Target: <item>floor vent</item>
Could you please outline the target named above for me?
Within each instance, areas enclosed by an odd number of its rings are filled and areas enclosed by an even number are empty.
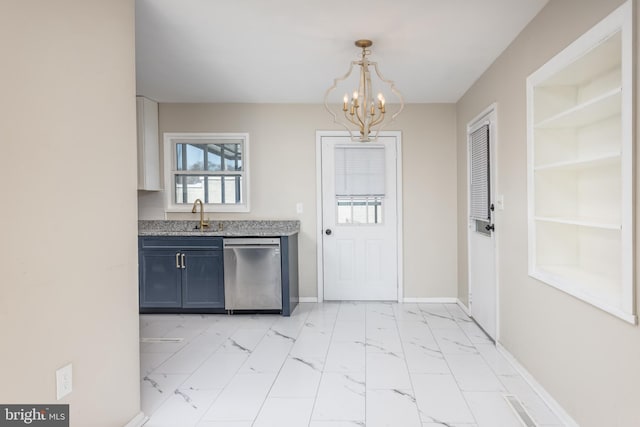
[[[516,395],[504,395],[503,396],[520,420],[525,427],[536,427],[538,426],[526,410],[521,402]]]
[[[145,343],[178,343],[182,342],[185,338],[175,338],[155,337],[151,337],[149,338],[145,337],[140,339],[140,342]]]

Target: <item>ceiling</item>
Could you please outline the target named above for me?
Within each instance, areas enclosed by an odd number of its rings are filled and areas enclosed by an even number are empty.
[[[381,73],[394,82],[408,103],[456,102],[490,65],[547,2],[547,0],[296,0],[136,0],[136,61],[138,94],[160,102],[260,103],[322,103],[325,92],[335,78],[346,73],[350,61],[357,59],[360,50],[353,44],[356,39],[367,38],[374,42],[370,59],[378,62]]]

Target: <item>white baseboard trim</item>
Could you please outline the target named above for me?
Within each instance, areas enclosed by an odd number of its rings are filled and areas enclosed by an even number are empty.
[[[470,317],[471,317],[471,313],[469,309],[460,299],[456,299],[456,302],[459,307]]]
[[[143,412],[139,412],[137,415],[124,426],[122,427],[140,427],[144,425],[149,419]]]
[[[496,348],[533,389],[547,405],[550,409],[560,420],[566,427],[579,427],[579,425],[545,389],[535,379],[517,360],[510,352],[499,343],[496,343]]]
[[[455,303],[457,302],[457,298],[440,297],[441,298],[419,298],[405,297],[402,302],[407,303]]]
[[[318,301],[317,297],[299,297],[299,302],[302,303],[317,303]]]

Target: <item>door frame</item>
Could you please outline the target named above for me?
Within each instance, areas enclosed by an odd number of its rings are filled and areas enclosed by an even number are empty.
[[[317,302],[324,302],[324,281],[323,266],[324,262],[323,233],[323,203],[322,180],[322,138],[341,137],[352,138],[348,131],[316,131],[316,132],[316,194],[317,232],[316,236],[317,260]],[[397,301],[402,302],[404,298],[403,289],[403,226],[402,163],[402,131],[381,131],[378,136],[395,137],[396,159],[396,207],[397,269]]]
[[[467,123],[466,128],[465,137],[467,158],[466,203],[467,207],[465,220],[467,232],[467,254],[468,310],[473,318],[473,311],[472,306],[473,282],[470,274],[471,266],[471,244],[470,244],[472,229],[469,223],[470,213],[470,182],[471,160],[469,153],[469,138],[470,130],[483,121],[488,121],[490,129],[489,139],[490,159],[490,191],[493,196],[495,205],[494,216],[491,221],[494,225],[498,210],[502,211],[503,207],[497,201],[502,197],[497,193],[498,183],[498,155],[497,151],[498,143],[498,107],[497,103],[492,103]],[[494,255],[495,283],[495,319],[496,323],[495,338],[496,344],[499,340],[500,336],[500,309],[499,311],[500,297],[499,262],[499,234],[501,231],[500,227],[493,231]]]

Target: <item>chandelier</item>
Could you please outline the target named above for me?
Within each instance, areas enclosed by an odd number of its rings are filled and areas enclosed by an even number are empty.
[[[335,78],[332,86],[326,91],[324,101],[325,108],[333,117],[333,122],[343,126],[350,134],[352,140],[364,142],[372,140],[376,141],[379,134],[387,124],[391,123],[400,113],[404,107],[402,95],[395,87],[394,82],[383,77],[378,69],[377,63],[369,61],[367,57],[371,52],[369,48],[374,44],[369,40],[356,40],[355,45],[362,49],[361,58],[351,62],[348,72],[342,77]],[[352,76],[354,66],[359,66],[358,79],[357,83],[352,77],[352,94],[345,93],[341,104],[338,100],[329,98],[336,89],[346,85],[340,84]],[[375,90],[384,85],[388,86],[388,90],[398,98],[398,105],[391,114],[387,110],[387,102],[381,90],[375,95]],[[370,71],[370,66],[375,72],[374,77]],[[377,81],[372,82],[372,78],[377,76]],[[334,107],[330,107],[330,102]]]

